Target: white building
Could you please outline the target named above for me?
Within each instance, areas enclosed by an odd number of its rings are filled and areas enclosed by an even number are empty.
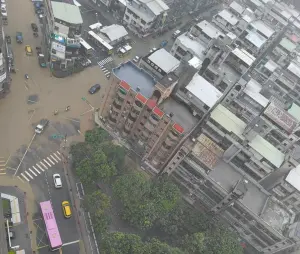
[[[128,33],[124,27],[120,25],[116,24],[112,24],[112,25],[104,27],[101,29],[100,30],[101,37],[105,37],[103,39],[107,41],[110,45],[114,45],[118,43],[123,40],[127,39],[128,37]]]
[[[123,23],[127,24],[130,29],[142,35],[145,35],[151,31],[151,28],[154,28],[163,22],[164,22],[164,17],[165,13],[170,9],[162,0],[131,0],[133,1],[128,1],[124,15],[123,19]]]

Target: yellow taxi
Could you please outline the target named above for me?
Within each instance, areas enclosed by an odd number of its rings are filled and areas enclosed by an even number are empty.
[[[62,203],[62,207],[65,219],[66,218],[70,218],[72,214],[70,204],[68,201],[63,201]]]
[[[30,45],[26,45],[25,48],[26,55],[30,55],[28,56],[32,55],[32,49]]]

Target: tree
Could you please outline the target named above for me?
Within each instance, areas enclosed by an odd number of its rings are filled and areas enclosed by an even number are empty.
[[[85,197],[85,201],[87,202],[89,209],[90,212],[94,212],[100,210],[101,210],[105,211],[111,207],[110,198],[106,195],[98,190],[91,193],[92,194],[87,194]]]
[[[205,246],[205,251],[202,253],[209,254],[229,254],[233,253],[238,254],[242,254],[243,250],[238,240],[238,238],[236,234],[231,231],[226,227],[223,225],[218,225],[211,229],[206,232],[205,233],[206,237],[204,242]]]
[[[86,142],[94,147],[99,145],[105,141],[109,140],[109,135],[107,131],[102,128],[93,128],[95,129],[86,131],[85,136],[85,142]]]
[[[129,234],[118,232],[114,233],[112,233],[108,235],[103,239],[102,246],[102,253],[107,254],[141,254],[143,249],[143,243],[138,235],[133,234]]]
[[[146,247],[143,253],[144,254],[184,254],[184,252],[177,248],[172,247],[165,243],[161,242],[158,240],[154,238],[149,241],[151,242],[146,243]]]
[[[107,215],[106,215],[104,210],[100,210],[100,209],[92,213],[92,216],[93,226],[95,230],[98,234],[103,234],[107,232],[109,224],[110,224],[110,217]]]
[[[191,235],[186,235],[182,243],[182,247],[187,253],[191,254],[195,254],[202,253],[205,247],[204,242],[205,238],[205,234],[203,233],[195,233]]]
[[[86,158],[89,158],[91,151],[89,144],[84,142],[81,142],[71,145],[70,149],[70,153],[72,156],[73,166],[76,168],[81,161]]]
[[[100,145],[100,147],[107,157],[109,163],[114,163],[117,169],[120,170],[124,168],[124,164],[126,151],[125,150],[122,146],[116,145],[109,141],[106,141]]]

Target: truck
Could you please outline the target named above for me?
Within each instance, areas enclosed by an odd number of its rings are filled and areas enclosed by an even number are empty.
[[[40,123],[36,126],[35,131],[36,134],[41,134],[45,129],[49,123],[49,120],[45,119],[41,119]]]
[[[47,67],[45,57],[43,54],[39,54],[38,57],[38,59],[40,67],[45,68]]]
[[[16,32],[16,39],[17,43],[21,43],[19,44],[23,43],[23,37],[22,32]]]

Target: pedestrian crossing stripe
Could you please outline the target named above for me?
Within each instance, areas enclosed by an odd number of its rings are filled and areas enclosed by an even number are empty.
[[[28,168],[29,171],[35,176],[37,176],[36,172],[35,174],[34,171],[30,168]]]
[[[17,176],[18,179],[24,183],[23,179],[19,176]]]
[[[110,56],[98,62],[98,64],[100,67],[103,66],[108,63],[113,61],[113,58]]]
[[[57,163],[58,163],[57,159],[52,155],[50,155],[51,158]]]
[[[39,163],[47,170],[48,168],[44,163],[40,161]]]
[[[30,180],[22,173],[21,172],[21,176],[26,180],[29,182]]]
[[[32,166],[35,171],[39,174],[40,174],[40,171],[34,166]]]
[[[47,158],[48,162],[49,160],[54,166],[55,164],[48,156]]]
[[[37,162],[36,164],[39,168],[41,170],[44,172],[44,170]]]
[[[25,172],[32,180],[33,178],[26,170]]]
[[[61,160],[61,158],[54,153],[53,154],[60,162]]]
[[[44,162],[50,167],[51,167],[51,164],[45,159],[43,159]]]

